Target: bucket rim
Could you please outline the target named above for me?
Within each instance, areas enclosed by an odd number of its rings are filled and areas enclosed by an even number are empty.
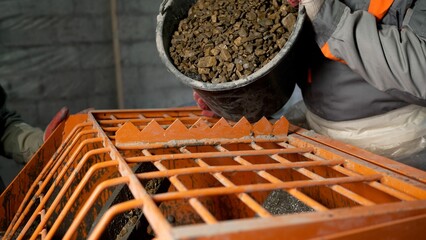
[[[163,31],[164,21],[167,15],[169,7],[174,0],[168,0],[166,6],[163,5],[162,8],[157,16],[156,37],[156,44],[161,60],[166,66],[169,71],[173,74],[184,84],[196,90],[213,91],[219,91],[230,90],[246,86],[260,79],[271,71],[283,60],[290,49],[292,44],[288,43],[294,43],[298,38],[303,26],[306,16],[305,10],[303,6],[299,6],[296,22],[293,30],[284,46],[276,55],[276,56],[261,68],[248,76],[237,80],[223,83],[213,83],[200,81],[189,77],[184,74],[173,64],[170,56],[164,47],[163,36]]]

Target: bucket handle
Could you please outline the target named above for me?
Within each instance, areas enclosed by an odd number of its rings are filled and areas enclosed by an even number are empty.
[[[160,6],[160,11],[163,16],[164,14],[165,13],[167,9],[170,5],[171,0],[163,0]]]

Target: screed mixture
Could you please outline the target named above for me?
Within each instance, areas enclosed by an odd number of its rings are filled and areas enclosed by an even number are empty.
[[[184,74],[193,79],[215,83],[221,83],[241,79],[255,72],[270,61],[286,43],[292,31],[297,18],[297,10],[289,5],[286,0],[199,0],[189,9],[188,17],[180,21],[178,28],[174,34],[171,41],[170,54],[176,67]]]

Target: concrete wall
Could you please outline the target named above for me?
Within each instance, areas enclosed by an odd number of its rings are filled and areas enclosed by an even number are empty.
[[[117,101],[111,27],[110,0],[0,0],[0,83],[9,95],[7,105],[21,114],[26,121],[35,126],[44,127],[62,106],[68,106],[72,113],[90,107],[101,109],[114,109],[118,107]],[[192,104],[192,91],[177,80],[167,71],[158,56],[155,44],[155,34],[156,18],[161,0],[118,0],[118,15],[125,108],[149,108],[172,107]]]
[[[89,107],[100,109],[114,109],[118,107],[117,101],[111,27],[110,0],[0,0],[0,83],[9,95],[7,105],[21,114],[26,122],[44,129],[55,113],[63,106],[68,106],[73,114]],[[180,83],[165,69],[158,56],[155,43],[156,18],[161,0],[118,0],[118,8],[119,32],[121,44],[121,61],[123,69],[124,108],[157,108],[181,106],[193,104],[192,97],[192,90]],[[12,161],[0,158],[0,176],[7,186],[22,166]]]

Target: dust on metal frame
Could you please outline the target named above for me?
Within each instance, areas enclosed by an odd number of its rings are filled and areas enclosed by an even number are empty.
[[[273,238],[280,234],[293,232],[295,237],[354,236],[361,234],[377,234],[384,230],[391,231],[396,224],[415,228],[412,232],[421,231],[417,226],[426,220],[426,178],[424,172],[402,165],[375,155],[314,134],[290,125],[292,134],[287,135],[288,123],[283,119],[270,122],[263,119],[253,125],[243,119],[237,123],[229,123],[221,119],[201,117],[199,109],[193,108],[174,109],[92,111],[81,121],[72,125],[72,129],[32,184],[4,235],[6,239],[50,239],[59,235],[65,239],[81,238],[98,239],[117,215],[132,209],[140,209],[158,239],[231,237],[254,238],[262,231],[263,236]],[[272,190],[283,190],[302,203],[311,208],[314,212],[276,216],[272,215],[262,204]],[[95,207],[106,203],[111,196],[113,187],[127,185],[134,198],[114,205],[101,214]],[[167,178],[171,186],[167,192],[149,193],[142,182]],[[148,162],[156,167],[153,171],[136,173],[134,166]],[[174,216],[174,224],[168,221],[166,216]]]

